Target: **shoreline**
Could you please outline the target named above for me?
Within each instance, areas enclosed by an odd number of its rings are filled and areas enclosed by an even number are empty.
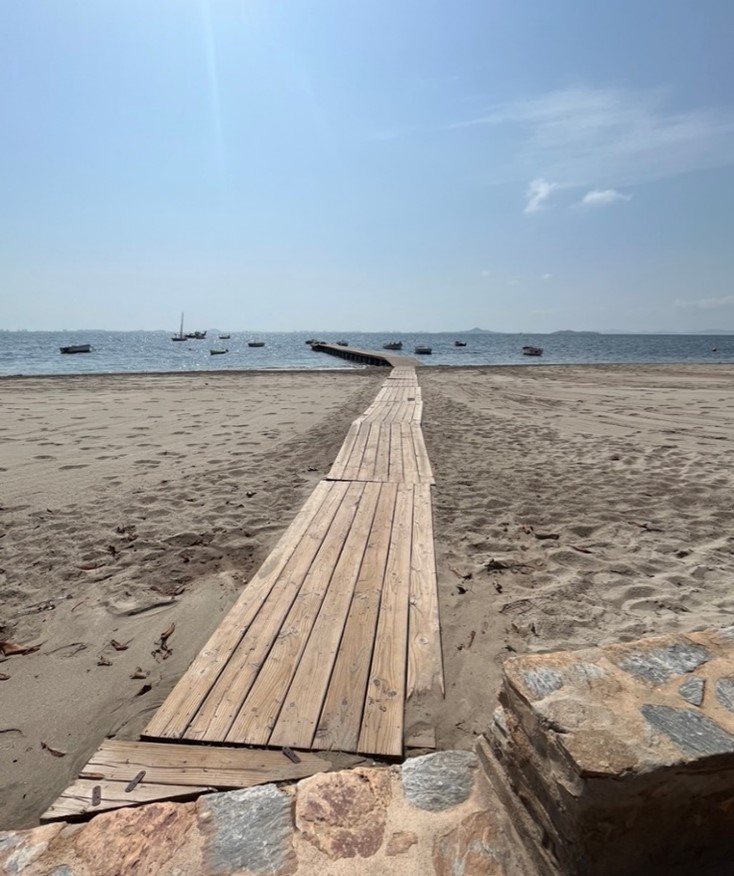
[[[0,729],[0,751],[7,764],[0,801],[0,829],[32,825],[106,735],[134,738],[167,694],[334,459],[352,420],[372,401],[387,368],[269,371],[53,375],[5,382],[0,527],[4,558],[0,579],[0,639],[42,648],[26,655],[0,658],[5,716]],[[502,660],[510,654],[574,647],[734,622],[734,595],[729,596],[734,559],[731,461],[734,457],[734,365],[657,364],[645,365],[431,366],[417,371],[424,402],[423,430],[435,478],[434,521],[447,699],[419,698],[407,704],[406,731],[435,726],[439,748],[469,748],[491,719]],[[155,643],[173,622],[172,654],[164,659]],[[55,758],[40,743],[65,753]]]

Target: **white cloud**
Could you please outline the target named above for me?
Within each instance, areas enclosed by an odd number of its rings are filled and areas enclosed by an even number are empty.
[[[674,302],[674,307],[685,309],[691,308],[708,310],[734,306],[734,295],[730,295],[717,298],[709,298],[693,300],[683,300],[679,299]]]
[[[490,182],[535,178],[540,175],[575,185],[590,185],[600,178],[615,186],[633,185],[696,170],[734,165],[734,107],[679,108],[671,106],[665,94],[657,91],[584,87],[553,91],[528,99],[492,106],[483,113],[448,127],[455,129],[492,128],[493,157]]]
[[[541,178],[536,178],[529,185],[526,193],[527,201],[524,212],[529,214],[538,212],[544,207],[544,203],[549,197],[554,190],[558,187],[556,183],[553,183]]]
[[[548,273],[545,273],[542,277],[543,280],[546,281],[550,280],[552,278],[552,274]]]
[[[577,206],[606,206],[621,201],[630,201],[632,196],[623,193],[615,189],[606,189],[604,190],[594,189],[586,193]]]
[[[481,276],[485,278],[490,276],[491,272],[491,271],[487,269],[483,269],[482,271],[481,269]]]

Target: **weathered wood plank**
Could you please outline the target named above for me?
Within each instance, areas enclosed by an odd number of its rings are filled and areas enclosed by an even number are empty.
[[[401,485],[398,490],[375,643],[359,742],[359,751],[388,756],[401,756],[403,749],[404,706],[406,678],[407,634],[413,507],[413,488]]]
[[[277,545],[252,579],[227,615],[145,728],[144,735],[150,737],[178,738],[182,735],[202,701],[223,670],[232,652],[241,639],[283,570],[293,555],[316,515],[329,495],[335,495],[332,483],[322,481],[317,486]]]
[[[369,436],[371,425],[369,422],[364,422],[359,427],[358,434],[348,461],[345,466],[343,472],[342,477],[345,481],[355,479],[356,475],[360,468]]]
[[[371,423],[364,427],[369,429],[369,435],[360,466],[353,472],[353,479],[361,481],[375,480],[375,468],[380,438],[380,427],[378,423]]]
[[[324,750],[357,751],[364,704],[371,664],[383,583],[390,544],[397,492],[397,484],[382,484],[372,528],[369,537],[327,694],[312,744],[314,748]]]
[[[309,570],[285,620],[271,626],[277,634],[266,660],[259,662],[259,672],[237,716],[222,742],[266,745],[295,672],[331,582],[334,572],[355,525],[365,484],[356,482],[349,485],[347,493],[315,559]]]
[[[333,464],[327,476],[327,480],[335,480],[342,479],[343,472],[350,457],[359,432],[359,425],[353,423],[350,427],[347,435]]]
[[[418,484],[414,490],[414,505],[411,554],[407,700],[414,694],[432,690],[445,693],[440,630],[435,554],[434,545],[430,485]]]
[[[143,785],[210,786],[220,789],[243,788],[275,781],[294,780],[332,769],[330,763],[314,754],[301,752],[299,763],[294,763],[280,751],[198,745],[193,744],[128,741],[110,739],[104,741],[80,773],[80,779],[93,779],[128,783],[144,770]]]
[[[269,653],[273,643],[313,563],[321,551],[348,491],[349,484],[333,481],[329,494],[301,540],[300,545],[283,568],[262,610],[247,629],[244,636],[230,655],[228,662],[194,716],[182,738],[223,742],[241,706]]]
[[[385,427],[389,432],[390,441],[389,454],[388,475],[386,479],[395,483],[403,482],[407,480],[404,469],[403,456],[403,438],[399,421],[395,422]]]
[[[269,741],[270,745],[300,748],[311,748],[322,707],[330,682],[332,672],[347,623],[351,604],[372,530],[381,487],[376,483],[367,483],[356,515],[317,618],[314,623],[307,645],[300,658],[281,711]]]
[[[419,474],[420,482],[428,484],[435,483],[432,470],[427,451],[424,441],[422,431],[418,425],[411,428],[411,434],[413,441],[416,460]]]
[[[378,441],[374,468],[371,479],[381,482],[385,482],[389,480],[390,440],[390,425],[385,423],[381,423],[377,425]]]
[[[41,816],[43,822],[65,819],[119,808],[172,799],[192,799],[203,793],[216,790],[210,787],[163,785],[148,783],[140,783],[132,792],[126,793],[127,783],[106,780],[88,779],[78,779],[67,788]],[[100,789],[101,798],[98,805],[93,806],[93,794],[96,786]]]

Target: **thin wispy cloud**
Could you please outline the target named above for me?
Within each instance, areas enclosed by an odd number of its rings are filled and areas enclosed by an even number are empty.
[[[556,183],[550,182],[542,178],[536,178],[529,185],[526,194],[527,201],[524,210],[525,214],[532,214],[541,211],[546,205],[545,203],[553,192],[558,187]]]
[[[610,205],[621,201],[623,202],[631,200],[632,196],[619,191],[615,189],[593,189],[585,194],[577,206],[586,207],[598,207]]]
[[[543,275],[542,278],[544,281],[548,281],[552,278],[552,274],[548,273],[547,273]]]
[[[551,178],[573,185],[592,185],[600,178],[615,186],[632,185],[677,175],[686,172],[734,164],[734,107],[676,108],[662,91],[580,87],[553,91],[532,98],[496,105],[472,117],[448,126],[450,130],[492,129],[493,173],[497,180]]]
[[[707,298],[691,300],[683,300],[679,299],[674,302],[674,307],[682,309],[691,309],[712,310],[721,308],[734,307],[734,294],[716,298]]]

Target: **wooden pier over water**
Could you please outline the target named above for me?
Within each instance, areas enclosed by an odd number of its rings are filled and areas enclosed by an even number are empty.
[[[375,366],[388,366],[394,368],[415,368],[421,364],[411,357],[396,355],[390,351],[382,351],[368,350],[335,344],[315,342],[310,345],[315,352],[321,352],[363,364]]]
[[[104,742],[77,779],[42,816],[48,820],[209,791],[301,777],[330,768],[315,752],[333,750],[390,758],[402,757],[405,743],[404,714],[406,701],[415,693],[444,690],[431,500],[433,477],[421,430],[422,394],[410,359],[389,355],[392,370],[371,406],[352,425],[334,464],[212,636],[145,728],[144,741]],[[383,355],[323,344],[330,353]]]

